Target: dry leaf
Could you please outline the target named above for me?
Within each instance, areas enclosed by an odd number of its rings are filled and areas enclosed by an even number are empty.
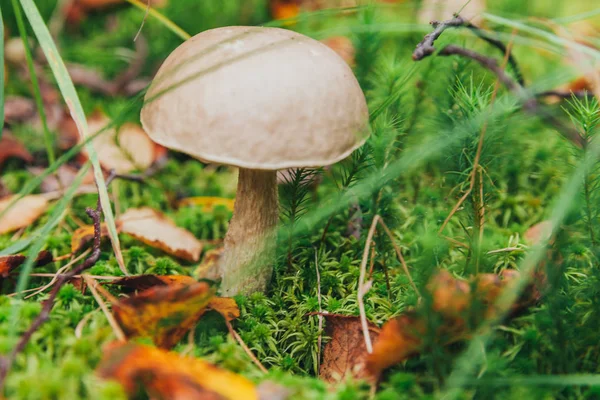
[[[525,232],[524,237],[525,240],[532,245],[536,245],[543,241],[547,241],[550,240],[552,233],[552,221],[542,221],[532,226]]]
[[[12,124],[22,122],[30,119],[36,115],[36,109],[34,101],[28,98],[17,96],[7,96],[4,107],[5,115],[5,122],[8,124]]]
[[[17,201],[0,219],[0,234],[2,234],[26,227],[30,225],[42,215],[46,210],[48,206],[48,202],[47,199],[39,195],[28,195]],[[11,203],[15,196],[11,196],[0,200],[0,213],[4,212]]]
[[[353,44],[351,40],[344,36],[336,36],[321,40],[321,42],[329,47],[337,53],[345,62],[351,66],[355,65],[355,49]]]
[[[33,162],[33,157],[21,142],[12,135],[5,131],[4,131],[0,140],[0,168],[4,163],[4,162],[10,158],[17,158],[29,163]]]
[[[144,208],[130,209],[118,218],[123,233],[126,233],[148,245],[162,250],[170,254],[189,261],[198,261],[202,248],[202,243],[195,238],[193,234],[186,230],[175,225],[171,220],[161,213],[145,206]]]
[[[466,323],[465,317],[493,318],[497,316],[496,303],[504,289],[520,277],[519,271],[511,270],[505,270],[500,275],[494,274],[480,274],[476,276],[469,282],[455,278],[448,271],[441,271],[433,276],[427,287],[431,294],[433,301],[433,310],[443,318],[443,322],[433,336],[444,340],[443,345],[462,340],[471,334]],[[424,315],[432,311],[429,310],[407,312],[387,322],[382,328],[379,338],[375,341],[372,353],[368,356],[367,368],[374,376],[378,376],[383,370],[408,358],[421,350],[422,338],[426,336],[428,323]],[[540,292],[535,284],[525,289],[520,299],[512,305],[509,314],[513,315],[538,301],[540,297]],[[536,280],[544,281],[542,277],[535,275]]]
[[[88,225],[78,228],[73,234],[71,240],[71,249],[73,253],[79,252],[83,247],[94,239],[95,230],[93,225]],[[108,230],[106,225],[103,222],[101,225],[101,237],[103,238],[108,236]],[[117,232],[119,232],[120,228],[119,224],[117,222]]]
[[[113,305],[113,312],[124,332],[129,337],[150,337],[159,348],[172,348],[194,325],[216,291],[203,281],[188,285],[180,284],[154,287],[139,293],[132,297],[120,301]]]
[[[175,353],[132,343],[112,343],[104,349],[104,357],[97,371],[102,378],[116,380],[122,385],[130,398],[134,398],[140,387],[144,389],[149,398],[177,400],[202,399],[258,400],[258,394],[254,385],[244,377],[219,368],[200,359],[185,357]]]
[[[202,206],[204,211],[209,212],[213,210],[217,206],[223,206],[232,212],[234,209],[234,199],[223,198],[219,197],[203,196],[193,197],[181,199],[178,206]]]
[[[350,377],[357,379],[364,379],[370,377],[370,373],[366,370],[366,365],[368,354],[362,329],[360,317],[331,314],[324,314],[326,321],[326,334],[332,339],[324,346],[323,353],[323,358],[320,369],[319,377],[327,382],[334,383],[343,381]],[[373,324],[369,323],[369,329],[371,337],[374,340],[379,336],[379,329]]]
[[[6,278],[15,269],[21,265],[26,261],[27,257],[23,255],[10,255],[8,256],[0,256],[0,277]],[[53,257],[51,253],[47,251],[41,251],[38,255],[35,262],[35,266],[42,266],[47,264],[53,261]]]
[[[131,291],[143,291],[156,286],[164,286],[176,284],[192,284],[197,282],[194,278],[184,275],[156,275],[149,274],[145,275],[131,276],[121,278],[117,280],[110,282],[110,284],[117,285],[130,290]]]
[[[147,274],[149,275],[128,276],[108,283],[129,289],[131,291],[144,291],[157,286],[164,286],[181,284],[190,285],[197,282],[193,277],[182,275],[157,275]],[[228,321],[232,321],[240,316],[240,312],[238,306],[233,298],[213,297],[208,303],[206,309],[199,313],[198,318],[206,311],[213,310],[218,312]]]
[[[222,258],[224,251],[224,247],[213,249],[206,252],[203,259],[201,264],[194,270],[194,276],[199,279],[205,279],[216,280],[221,277],[220,261]]]
[[[219,313],[229,322],[240,317],[240,312],[236,302],[233,298],[221,297],[213,297],[210,301],[207,307],[206,311],[213,310]]]
[[[114,169],[117,173],[124,174],[137,170],[146,170],[154,162],[156,152],[155,145],[141,127],[128,123],[120,127],[118,131],[113,128],[109,128],[98,134],[92,141],[94,147],[98,155],[100,163],[105,169],[110,170]],[[95,133],[103,129],[112,122],[104,115],[96,113],[88,121],[90,132]],[[87,150],[83,149],[81,153],[87,156]]]

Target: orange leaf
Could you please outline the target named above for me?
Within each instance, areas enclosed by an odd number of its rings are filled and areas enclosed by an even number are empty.
[[[344,36],[336,36],[321,40],[321,42],[328,46],[338,54],[344,61],[351,66],[355,64],[355,49],[353,44],[351,40]]]
[[[26,227],[30,225],[42,215],[46,210],[48,206],[48,202],[47,199],[39,195],[29,195],[18,200],[0,219],[0,234],[2,234]],[[0,213],[4,211],[11,203],[15,196],[11,196],[0,200]]]
[[[217,206],[223,206],[232,212],[234,209],[234,199],[206,196],[199,196],[197,197],[183,198],[179,203],[179,206],[187,206],[191,205],[198,206],[202,206],[204,211],[208,212],[213,210]]]
[[[332,339],[324,346],[323,353],[323,360],[321,364],[319,376],[324,380],[331,383],[336,383],[345,380],[349,377],[360,379],[368,378],[370,375],[366,368],[368,354],[362,329],[360,318],[355,316],[348,316],[333,314],[324,314],[326,321],[326,334]],[[369,324],[369,328],[372,339],[376,339],[379,334],[379,329],[373,324]]]
[[[130,397],[136,396],[138,388],[142,387],[150,398],[178,400],[201,399],[258,400],[258,394],[254,385],[244,377],[222,369],[200,359],[182,356],[173,352],[169,352],[151,347],[132,343],[112,343],[104,350],[104,357],[97,371],[100,376],[105,379],[114,379],[122,385]]]
[[[378,338],[375,342],[373,348],[373,352],[368,356],[366,365],[368,370],[376,377],[385,369],[408,358],[410,356],[419,352],[423,336],[426,330],[426,325],[413,314],[405,314],[388,321],[382,328]]]
[[[233,298],[221,297],[216,297],[211,299],[208,305],[207,310],[212,310],[216,311],[222,315],[229,322],[240,317],[240,312],[236,302]]]
[[[18,267],[24,263],[27,257],[23,255],[10,255],[8,256],[0,256],[0,277],[7,278],[10,272]],[[42,251],[37,255],[35,266],[42,266],[54,261],[51,253],[47,251]]]
[[[157,346],[164,348],[171,348],[191,329],[216,292],[205,281],[188,285],[179,284],[167,286],[157,286],[144,291],[134,296],[120,301],[113,305],[113,312],[124,332],[129,337],[151,337]]]
[[[202,243],[195,238],[193,234],[182,228],[177,227],[171,220],[161,213],[145,206],[144,208],[130,209],[118,218],[122,232],[130,235],[148,245],[162,250],[170,254],[188,261],[198,261],[202,248]]]

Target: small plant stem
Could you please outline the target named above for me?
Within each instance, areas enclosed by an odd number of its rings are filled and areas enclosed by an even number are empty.
[[[17,0],[12,0],[15,17],[20,35],[24,46],[26,60],[31,80],[34,97],[43,128],[44,134],[44,138],[48,160],[50,165],[54,164],[56,160],[53,145],[53,136],[48,127],[47,120],[39,83],[36,73],[32,55],[30,49],[26,30],[20,6]]]
[[[242,348],[251,359],[256,366],[264,373],[268,373],[268,371],[256,357],[248,347],[239,335],[233,328],[230,322],[225,318],[225,322],[229,332]]]
[[[99,305],[106,317],[114,333],[118,340],[122,341],[126,341],[126,336],[121,328],[108,308],[106,304],[98,292],[99,283],[88,275],[83,274],[82,277],[86,283],[96,301]],[[115,301],[114,297],[112,301]]]
[[[587,221],[588,229],[590,237],[591,242],[594,247],[597,245],[595,232],[593,226],[593,215],[591,207],[591,201],[590,177],[588,168],[586,166],[584,174],[584,194],[586,206]],[[587,157],[587,144],[584,148],[584,156]]]
[[[369,290],[371,285],[371,281],[365,283],[366,273],[366,268],[369,256],[369,252],[378,221],[381,217],[379,215],[375,215],[367,235],[366,241],[360,266],[360,271],[357,294],[357,300],[359,308],[360,318],[366,349],[369,354],[373,352],[372,342],[370,336],[364,303],[364,296]]]
[[[318,254],[316,249],[315,251],[315,265],[317,280],[317,293],[319,309],[318,322],[319,335],[317,341],[317,366],[316,375],[318,376],[319,374],[321,355],[322,338],[323,320],[322,309],[321,288],[321,284],[319,268],[318,261]]]

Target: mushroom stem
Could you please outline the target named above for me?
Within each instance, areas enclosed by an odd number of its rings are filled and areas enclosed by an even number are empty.
[[[272,275],[273,265],[275,254],[275,229],[279,218],[278,197],[276,171],[269,171],[246,169],[240,168],[234,212],[225,240],[224,257],[221,267],[222,277],[221,291],[224,296],[232,296],[238,294],[248,294],[259,291],[264,291]]]

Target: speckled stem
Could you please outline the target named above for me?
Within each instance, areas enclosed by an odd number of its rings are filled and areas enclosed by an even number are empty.
[[[279,216],[276,171],[265,171],[240,168],[234,212],[225,240],[224,258],[221,266],[222,276],[221,292],[223,296],[232,296],[238,294],[248,294],[259,291],[264,291],[272,275],[273,265],[275,254],[275,230]]]

